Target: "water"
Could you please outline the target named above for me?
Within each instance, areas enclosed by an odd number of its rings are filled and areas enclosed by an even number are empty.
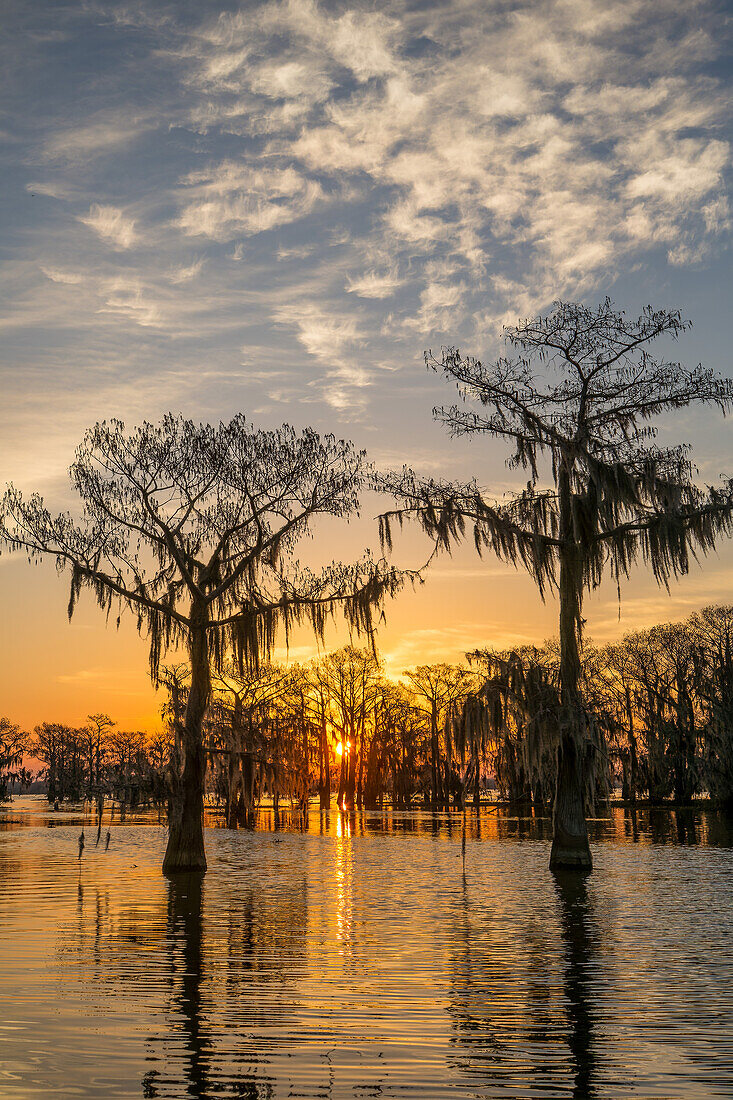
[[[396,813],[311,818],[308,833],[289,825],[275,832],[265,812],[255,833],[208,829],[209,874],[170,883],[159,875],[166,832],[153,821],[112,822],[110,851],[94,847],[95,831],[88,822],[82,864],[76,859],[80,817],[47,813],[44,804],[24,797],[0,814],[0,1098],[243,1097],[247,1098],[530,1097],[733,1097],[733,834],[723,818],[705,812],[638,814],[635,821],[621,809],[593,825],[595,871],[587,880],[557,880],[548,870],[548,823],[484,812],[478,821],[468,816],[464,872],[461,816]]]

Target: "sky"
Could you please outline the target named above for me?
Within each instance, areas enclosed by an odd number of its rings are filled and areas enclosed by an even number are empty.
[[[467,0],[373,3],[56,2],[5,0],[2,11],[0,129],[1,176],[0,481],[41,492],[52,506],[71,507],[66,472],[86,426],[112,415],[132,424],[172,410],[208,422],[243,412],[257,425],[305,424],[355,440],[382,469],[409,464],[422,473],[477,480],[497,492],[518,484],[497,441],[452,441],[430,414],[452,394],[423,364],[423,350],[451,343],[488,359],[501,351],[501,326],[544,309],[558,297],[594,303],[607,294],[635,316],[644,304],[681,309],[695,325],[671,353],[730,375],[730,7],[706,0]],[[43,719],[81,723],[89,712],[107,711],[122,724],[153,729],[160,704],[146,676],[146,647],[129,622],[114,632],[87,599],[71,625],[66,621],[67,583],[52,568],[0,557],[1,641],[0,712],[30,727]],[[434,565],[422,586],[394,600],[379,639],[390,673],[433,660],[456,660],[474,646],[543,641],[556,628],[553,600],[542,606],[529,579],[466,548]],[[733,552],[726,546],[667,594],[641,571],[623,589],[603,586],[587,603],[588,630],[598,642],[732,597]],[[733,471],[731,427],[717,412],[686,410],[659,424],[661,442],[691,441],[703,482]],[[379,547],[373,517],[384,505],[369,499],[356,526],[318,533],[313,549],[325,561]],[[427,554],[423,539],[412,531],[397,546],[399,565],[420,565]],[[316,651],[305,633],[295,639],[289,656],[301,660]],[[327,645],[347,640],[334,630]]]

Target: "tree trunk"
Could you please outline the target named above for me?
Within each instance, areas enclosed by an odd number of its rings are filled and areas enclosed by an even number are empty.
[[[242,753],[241,764],[242,781],[238,811],[238,817],[237,822],[238,826],[250,828],[254,827],[255,819],[255,763],[251,752]]]
[[[481,785],[481,765],[478,747],[476,745],[475,750],[475,771],[474,782],[473,803],[475,811],[478,813],[480,809]]]
[[[362,809],[364,805],[364,768],[365,744],[364,727],[362,726],[359,739],[359,745],[358,776],[356,786],[356,803],[359,809]]]
[[[347,762],[348,760],[344,742],[342,739],[342,753],[340,759],[340,764],[339,785],[337,799],[338,808],[342,811],[345,807],[346,777]]]
[[[583,792],[582,761],[579,757],[576,739],[572,734],[564,734],[558,748],[558,768],[555,799],[553,810],[553,841],[550,862],[550,869],[571,868],[590,870],[592,866],[584,811]]]
[[[320,741],[320,755],[319,753],[320,767],[319,798],[321,810],[328,810],[330,807],[331,792],[330,787],[330,774],[329,753],[326,721],[324,717],[321,722]]]
[[[564,459],[559,475],[560,535],[562,545],[560,551],[560,688],[563,717],[566,724],[558,744],[556,786],[553,810],[553,841],[550,859],[550,869],[569,868],[590,870],[592,866],[584,809],[583,782],[585,727],[579,690],[580,664],[578,637],[582,605],[582,569],[573,529],[571,488],[568,461]]]
[[[439,748],[437,726],[437,716],[434,703],[431,706],[431,779],[432,783],[431,796],[431,808],[435,810],[439,809],[440,797],[440,780],[439,757]]]
[[[211,688],[205,608],[192,612],[190,642],[191,680],[186,709],[183,731],[183,758],[180,772],[172,777],[172,793],[168,843],[163,865],[163,873],[168,875],[182,872],[205,871],[207,866],[204,847],[203,826],[204,791],[206,764],[201,727],[209,704]]]
[[[55,752],[52,752],[49,757],[47,799],[49,804],[55,804],[58,798],[57,791],[57,765]]]
[[[342,807],[350,812],[354,810],[355,806],[356,777],[357,763],[356,722],[351,719],[348,727],[350,735],[344,747],[344,756],[346,760],[346,779]],[[350,741],[351,748],[346,750]]]
[[[241,785],[241,762],[238,754],[232,750],[227,763],[226,820],[228,829],[237,829],[237,816]]]

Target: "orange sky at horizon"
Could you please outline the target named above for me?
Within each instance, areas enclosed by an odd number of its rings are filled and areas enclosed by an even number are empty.
[[[67,620],[68,574],[58,575],[49,563],[32,566],[20,555],[0,559],[6,592],[6,625],[1,648],[0,713],[29,730],[44,720],[82,726],[90,713],[107,712],[120,727],[153,732],[161,727],[162,693],[153,689],[148,672],[147,641],[138,635],[131,614],[123,614],[119,629],[115,628],[116,612],[108,623],[89,592],[83,592],[71,624]],[[396,679],[409,667],[436,661],[459,662],[471,648],[537,644],[556,634],[557,603],[551,595],[543,604],[529,576],[490,557],[481,560],[470,545],[463,545],[450,557],[444,555],[427,569],[424,583],[404,589],[386,608],[386,623],[378,629],[377,642],[388,675]],[[642,567],[623,585],[620,612],[616,586],[609,579],[585,601],[586,635],[599,644],[617,639],[629,631],[684,618],[706,604],[724,602],[733,576],[733,543],[727,544],[667,591],[652,584]],[[341,621],[328,626],[324,645],[320,649],[306,627],[294,629],[288,653],[278,646],[275,660],[304,661],[349,642],[349,635]],[[428,544],[415,530],[402,537],[410,553],[396,545],[400,565],[415,565]]]

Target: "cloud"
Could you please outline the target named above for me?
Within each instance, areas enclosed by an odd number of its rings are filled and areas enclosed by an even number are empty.
[[[387,674],[400,679],[406,671],[429,661],[463,662],[467,653],[488,644],[499,649],[513,646],[536,643],[538,639],[530,633],[507,629],[506,624],[499,621],[487,622],[467,620],[455,625],[414,629],[395,645],[386,645],[382,653]]]
[[[363,298],[382,299],[392,296],[403,283],[394,269],[380,274],[375,270],[369,271],[358,277],[349,277],[347,281],[347,291]]]
[[[59,181],[53,182],[35,180],[26,184],[25,190],[34,195],[41,195],[54,198],[66,200],[73,198],[75,195],[75,189]]]
[[[129,249],[137,243],[138,239],[134,220],[126,215],[117,207],[93,203],[87,216],[80,216],[78,220],[93,230],[106,243],[119,250]]]
[[[161,325],[163,317],[159,303],[152,299],[147,287],[137,278],[120,277],[106,281],[102,291],[104,302],[98,309],[99,314],[110,313],[122,318],[130,320],[144,327],[156,327]]]
[[[321,185],[291,168],[275,169],[248,167],[229,160],[207,170],[190,174],[186,179],[187,193],[195,197],[185,202],[177,224],[188,235],[205,236],[217,241],[230,241],[242,234],[252,235],[279,227],[305,217],[324,196]]]
[[[175,284],[179,284],[187,282],[196,277],[201,273],[205,262],[203,258],[200,258],[187,265],[183,265],[178,267],[171,271],[168,277],[171,283]]]
[[[115,112],[98,117],[84,125],[60,130],[52,134],[42,146],[39,159],[43,162],[56,162],[60,161],[83,162],[93,157],[117,152],[151,128],[151,118],[131,119],[129,110],[117,113]]]
[[[53,269],[49,267],[41,266],[41,270],[46,277],[53,282],[68,285],[77,285],[83,282],[84,276],[78,273],[63,271],[57,269]]]
[[[298,339],[310,355],[324,363],[330,364],[338,361],[348,349],[357,346],[362,340],[356,321],[350,317],[340,317],[316,303],[303,301],[274,310],[273,317],[276,323],[295,327]]]
[[[360,350],[364,343],[364,336],[355,318],[348,315],[340,315],[318,303],[301,300],[272,311],[275,323],[294,329],[297,340],[311,356],[326,368],[323,378],[313,380],[320,398],[328,405],[344,412],[364,405],[364,397],[354,393],[371,385],[371,372],[364,366]]]
[[[426,332],[439,330],[446,331],[459,319],[461,304],[466,294],[466,284],[453,282],[430,282],[420,294],[420,307],[416,317],[411,323],[421,331]]]
[[[100,105],[90,114],[68,102],[61,127],[37,117],[36,157],[52,166],[36,192],[75,202],[95,200],[80,222],[125,257],[124,281],[113,285],[111,270],[100,271],[92,292],[107,318],[173,333],[176,320],[190,333],[183,303],[192,308],[191,285],[232,325],[232,299],[240,295],[240,325],[259,329],[255,341],[276,347],[288,328],[305,356],[304,400],[324,399],[331,408],[365,407],[367,383],[414,360],[415,341],[440,339],[487,352],[501,323],[538,311],[556,297],[593,296],[641,261],[699,267],[718,252],[730,233],[726,170],[730,152],[729,99],[719,65],[723,39],[713,0],[682,10],[676,0],[542,0],[376,5],[354,0],[337,7],[310,0],[262,0],[219,14],[204,8],[187,18],[163,3],[117,5],[94,0],[111,27],[138,29],[129,51],[105,75],[105,84],[79,86]],[[82,267],[67,260],[89,246],[70,234],[55,256],[44,254],[44,268],[58,284]],[[150,73],[150,95],[144,104],[132,103],[131,79]],[[143,142],[136,138],[156,133],[155,160]],[[207,253],[191,259],[192,237]]]

